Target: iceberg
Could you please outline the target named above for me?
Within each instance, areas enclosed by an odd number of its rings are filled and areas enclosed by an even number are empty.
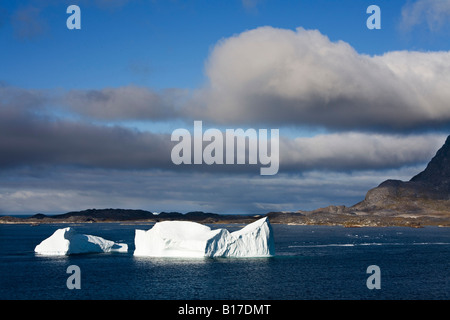
[[[107,240],[97,236],[81,234],[77,233],[72,227],[57,229],[50,237],[44,240],[36,246],[34,251],[38,254],[47,255],[65,255],[87,253],[118,252],[127,252],[128,248],[127,244],[122,244]]]
[[[135,232],[135,256],[164,257],[269,257],[275,255],[275,251],[273,233],[269,220],[265,217],[254,222],[237,231],[231,233],[225,229],[217,229],[213,230],[209,227],[198,223],[186,221],[165,221],[156,223],[152,228],[146,231],[137,229]]]

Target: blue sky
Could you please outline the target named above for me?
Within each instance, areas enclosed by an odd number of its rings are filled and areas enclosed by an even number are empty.
[[[375,0],[317,0],[281,1],[259,0],[207,1],[167,0],[70,0],[0,1],[0,189],[0,213],[58,213],[89,208],[115,207],[173,211],[203,210],[224,213],[264,213],[275,210],[308,210],[332,204],[352,205],[363,199],[367,190],[390,178],[407,180],[422,170],[445,140],[450,128],[449,88],[450,82],[450,0]],[[173,166],[170,157],[170,131],[180,127],[192,130],[193,120],[203,120],[205,128],[280,128],[280,172],[273,177],[262,177],[250,166],[231,168],[224,166]],[[81,9],[81,30],[68,30],[66,7],[76,3]],[[373,3],[381,8],[381,30],[368,30],[366,8]]]
[[[395,50],[448,50],[449,42],[443,41],[448,34],[448,28],[437,33],[427,32],[418,28],[405,33],[400,30],[401,12],[404,1],[272,1],[252,1],[252,6],[240,1],[125,1],[109,9],[103,2],[87,1],[78,2],[82,11],[82,30],[68,30],[65,25],[68,15],[65,11],[68,1],[6,1],[2,3],[3,19],[7,21],[0,30],[0,46],[7,49],[0,52],[3,80],[11,85],[29,88],[91,88],[116,87],[132,83],[159,89],[175,87],[193,89],[198,87],[205,81],[204,64],[212,47],[221,39],[261,26],[269,26],[294,30],[298,27],[319,30],[333,41],[343,40],[353,46],[358,52],[373,55]],[[367,30],[365,23],[368,16],[365,9],[372,3],[378,4],[382,11],[382,30]],[[28,11],[27,18],[35,20],[27,27],[24,22],[14,22],[19,13]]]

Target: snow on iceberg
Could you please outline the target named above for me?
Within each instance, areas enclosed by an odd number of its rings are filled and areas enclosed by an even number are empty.
[[[225,229],[217,229],[213,230],[207,226],[195,222],[177,221],[170,221],[158,222],[150,230],[136,230],[135,235],[135,256],[168,257],[267,257],[275,255],[273,232],[267,216],[254,222],[237,231],[231,233]]]
[[[127,252],[128,248],[127,244],[120,244],[97,236],[81,234],[77,233],[72,227],[57,229],[50,237],[42,241],[40,244],[35,247],[35,251],[37,254],[48,255],[65,255],[85,253],[118,252]]]

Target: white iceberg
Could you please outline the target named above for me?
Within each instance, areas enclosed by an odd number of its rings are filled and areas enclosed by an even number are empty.
[[[74,228],[68,227],[66,228],[58,229],[48,238],[44,240],[34,248],[37,254],[48,255],[65,255],[87,253],[118,252],[127,252],[128,248],[127,244],[122,244],[107,240],[97,236],[81,234],[77,233]]]
[[[267,257],[275,255],[273,232],[267,216],[254,222],[246,226],[242,229],[231,233],[225,229],[217,229],[213,230],[207,226],[195,222],[177,221],[170,221],[158,222],[150,230],[135,230],[135,256],[166,257]]]

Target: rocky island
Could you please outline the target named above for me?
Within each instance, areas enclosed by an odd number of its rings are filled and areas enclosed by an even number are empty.
[[[267,215],[271,223],[295,224],[340,225],[350,227],[375,226],[400,226],[419,227],[427,225],[450,226],[450,135],[428,164],[425,170],[412,177],[409,181],[391,180],[386,180],[376,187],[368,191],[364,200],[350,207],[334,205],[310,211],[287,212],[283,211],[252,216],[244,215],[226,215],[196,211],[184,214],[177,212],[164,212],[157,214],[143,210],[119,209],[91,209],[55,215],[36,214],[27,218],[22,218],[7,216],[0,217],[0,223],[30,223],[34,224],[47,223],[78,223],[101,222],[125,222],[134,223],[168,221],[192,221],[209,224],[216,223],[250,223]]]

